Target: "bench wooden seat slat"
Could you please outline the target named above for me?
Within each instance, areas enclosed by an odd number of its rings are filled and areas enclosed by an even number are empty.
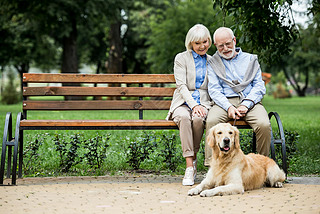
[[[68,87],[23,87],[23,96],[82,96],[114,96],[119,97],[123,96],[128,97],[172,97],[174,92],[175,88],[151,87]]]
[[[32,126],[36,127],[47,126],[126,126],[124,127],[131,126],[169,126],[176,127],[176,125],[173,121],[161,120],[22,120],[21,122],[21,126],[23,127]],[[242,120],[239,120],[235,122],[237,126],[249,126],[246,121]],[[234,121],[229,121],[229,123],[233,125]]]
[[[96,100],[74,101],[40,101],[28,100],[23,102],[23,110],[168,110],[171,104],[171,100]]]
[[[20,124],[22,128],[23,127],[33,126],[34,127],[40,127],[44,126],[44,127],[48,126],[52,127],[59,126],[80,126],[78,127],[84,126],[111,127],[132,127],[130,126],[153,127],[163,126],[172,127],[177,127],[175,123],[173,121],[161,120],[21,120]]]
[[[248,126],[249,127],[248,123],[246,121],[242,120],[237,120],[235,124],[237,126],[244,126],[242,127]],[[234,125],[234,120],[229,120],[228,123],[231,123],[229,124]]]
[[[175,83],[175,79],[173,74],[107,74],[109,75],[103,74],[41,74],[25,73],[23,76],[23,82],[34,83]]]

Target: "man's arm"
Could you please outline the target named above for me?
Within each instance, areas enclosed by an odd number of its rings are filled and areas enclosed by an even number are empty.
[[[209,95],[214,102],[222,108],[228,111],[229,107],[233,105],[228,101],[227,97],[223,94],[223,90],[222,86],[218,77],[215,73],[209,63],[208,68],[208,91]]]
[[[264,81],[262,79],[261,70],[260,67],[254,79],[251,84],[252,87],[250,92],[249,93],[245,98],[241,104],[249,109],[250,109],[256,104],[260,102],[265,94],[266,94],[266,90]]]

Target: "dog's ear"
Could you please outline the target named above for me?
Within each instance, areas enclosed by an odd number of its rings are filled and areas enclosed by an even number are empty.
[[[206,140],[207,144],[212,148],[214,147],[215,143],[214,128],[215,127],[213,127],[209,129],[208,132]]]
[[[239,131],[237,127],[233,127],[235,135],[234,134],[234,139],[235,149],[240,149],[240,144]]]

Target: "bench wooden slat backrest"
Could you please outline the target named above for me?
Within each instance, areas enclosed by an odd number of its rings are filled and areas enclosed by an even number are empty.
[[[96,100],[91,100],[89,101],[24,101],[23,106],[23,110],[168,110],[171,104],[171,100],[111,100],[102,100],[104,101]]]
[[[157,83],[175,83],[174,74],[69,74],[39,74],[25,73],[23,76],[23,82],[28,83],[150,83],[148,84]]]
[[[94,87],[96,88],[90,87],[52,87],[25,87],[23,94],[25,96],[66,96],[70,95],[77,96],[102,96],[123,97],[121,96],[130,97],[138,97],[142,96],[147,97],[172,97],[175,88],[159,88],[153,87],[148,89],[141,87]]]
[[[173,74],[39,74],[25,73],[23,76],[23,110],[25,113],[30,110],[168,110],[170,106],[172,97],[175,89],[175,80]],[[106,99],[98,100],[87,99],[79,100],[64,100],[63,97],[59,100],[53,100],[48,97],[61,96],[90,97],[94,96],[105,97],[121,97],[117,100],[110,100]],[[50,83],[76,83],[81,86],[51,86]],[[111,84],[120,84],[122,87],[116,87],[108,86]],[[44,96],[46,98],[35,99],[40,96]],[[155,84],[160,85],[160,87],[154,87]],[[100,84],[94,87],[93,84]],[[87,86],[91,84],[93,86]]]

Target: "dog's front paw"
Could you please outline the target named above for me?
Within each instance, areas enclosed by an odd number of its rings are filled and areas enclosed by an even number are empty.
[[[200,192],[200,190],[196,188],[193,188],[189,190],[188,193],[189,196],[198,195]]]
[[[200,195],[202,197],[210,197],[215,195],[213,191],[214,190],[205,190],[201,192]]]
[[[274,187],[278,188],[282,188],[283,187],[283,183],[281,182],[275,182],[274,185]]]

